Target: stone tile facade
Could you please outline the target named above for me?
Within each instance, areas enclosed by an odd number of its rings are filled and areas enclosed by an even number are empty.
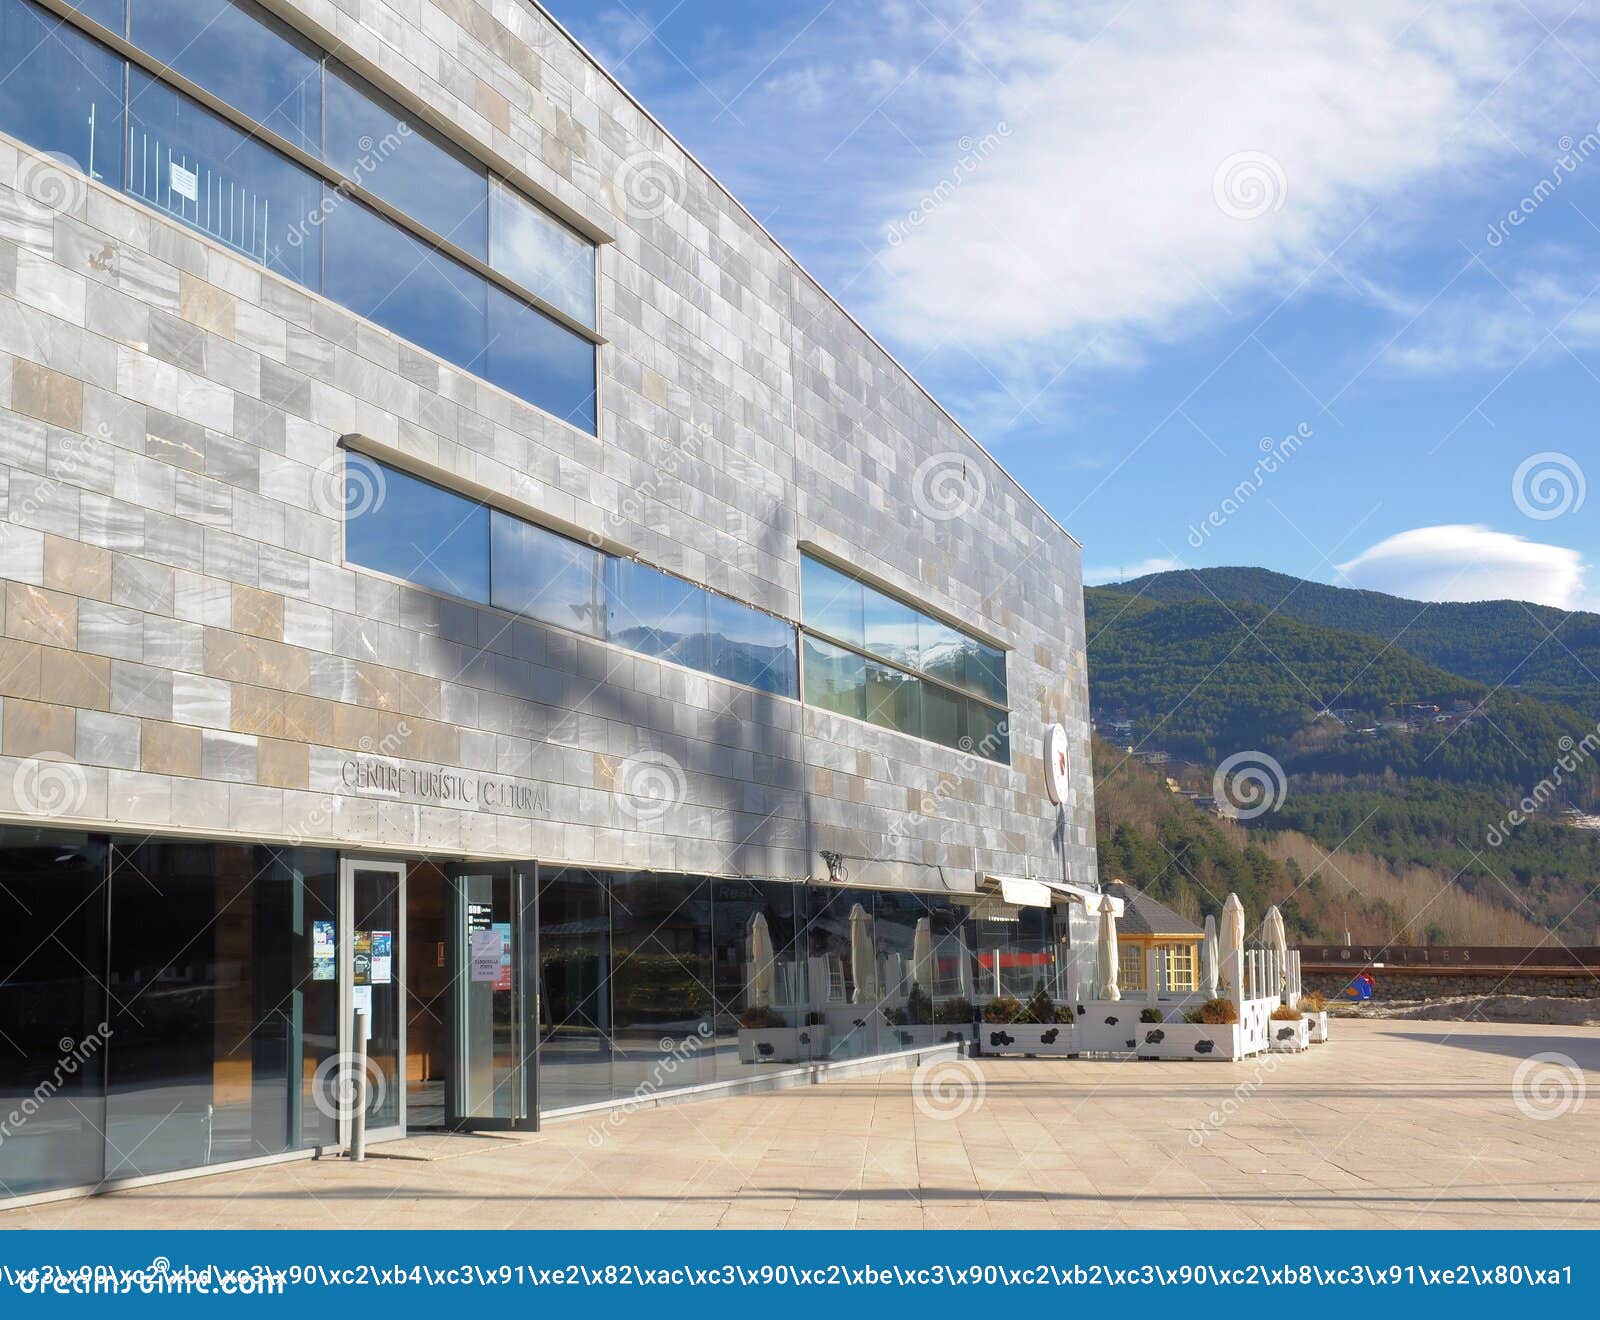
[[[0,810],[6,817],[642,868],[790,876],[822,874],[818,849],[844,853],[852,882],[969,890],[982,871],[1095,881],[1080,549],[769,236],[540,10],[522,0],[274,0],[271,7],[498,169],[606,240],[600,254],[600,436],[580,432],[137,204],[0,139],[0,700]],[[799,614],[799,546],[810,545],[1009,648],[1013,764],[1005,767],[346,567],[335,501],[343,441],[792,619]],[[468,808],[352,787],[352,763],[368,756],[534,789],[533,808]],[[1060,813],[1048,801],[1042,757],[1044,729],[1059,720],[1069,732],[1073,794]],[[969,507],[942,507],[938,482],[960,468]]]

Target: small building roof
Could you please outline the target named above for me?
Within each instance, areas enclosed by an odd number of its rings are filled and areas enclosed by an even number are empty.
[[[1114,881],[1104,886],[1105,892],[1123,900],[1124,912],[1117,922],[1117,935],[1144,936],[1186,936],[1201,937],[1205,934],[1202,926],[1178,913],[1173,909],[1124,882]]]

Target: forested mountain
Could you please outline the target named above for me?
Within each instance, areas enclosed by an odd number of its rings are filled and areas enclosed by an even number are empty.
[[[1533,919],[1568,942],[1590,943],[1600,909],[1590,892],[1600,880],[1600,832],[1576,828],[1570,813],[1600,811],[1595,714],[1600,713],[1600,687],[1586,671],[1600,672],[1600,617],[1508,602],[1438,606],[1311,583],[1252,568],[1159,574],[1085,592],[1091,705],[1101,731],[1137,753],[1163,752],[1195,763],[1181,785],[1205,799],[1212,769],[1237,753],[1264,753],[1283,768],[1282,802],[1250,824],[1265,839],[1302,838],[1307,846],[1360,851],[1397,868],[1420,868],[1490,909]],[[1138,856],[1113,835],[1101,842],[1111,865],[1133,867]],[[1525,676],[1520,688],[1500,682],[1508,674]]]
[[[1258,568],[1227,567],[1175,571],[1148,575],[1089,592],[1108,591],[1159,604],[1198,601],[1257,605],[1293,621],[1363,634],[1386,644],[1397,643],[1411,654],[1435,666],[1491,686],[1502,686],[1563,702],[1596,718],[1600,713],[1600,614],[1563,610],[1517,601],[1428,604],[1371,591],[1329,586]]]

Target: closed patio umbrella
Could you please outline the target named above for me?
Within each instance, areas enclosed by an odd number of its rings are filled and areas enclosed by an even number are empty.
[[[1098,977],[1101,988],[1101,998],[1112,1002],[1121,1000],[1121,993],[1117,983],[1119,960],[1114,912],[1109,900],[1102,900],[1098,946]]]
[[[757,912],[752,919],[747,935],[747,961],[748,965],[747,1008],[770,1007],[773,1001],[775,977],[774,954],[769,927],[764,914]]]
[[[861,904],[856,903],[850,913],[852,979],[854,983],[853,1002],[860,1004],[877,1003],[878,997],[876,970],[870,918]]]
[[[1243,967],[1244,914],[1242,905],[1236,894],[1230,893],[1224,905],[1223,914],[1219,938],[1221,958],[1221,973],[1233,998],[1242,1003],[1243,991],[1242,971]]]
[[[930,917],[924,916],[916,922],[913,939],[911,970],[912,981],[926,993],[932,994],[934,977],[933,946]]]
[[[1207,999],[1215,999],[1218,994],[1218,941],[1215,917],[1209,913],[1205,918],[1202,948],[1202,984]]]
[[[1288,950],[1285,926],[1281,912],[1274,904],[1267,911],[1263,924],[1263,943],[1273,955],[1277,970],[1278,983],[1270,988],[1274,994],[1280,995],[1285,987],[1288,963]]]

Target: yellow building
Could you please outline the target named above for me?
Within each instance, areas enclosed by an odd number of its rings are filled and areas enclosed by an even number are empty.
[[[1176,992],[1192,991],[1198,988],[1200,948],[1204,935],[1202,926],[1124,882],[1114,881],[1105,886],[1105,892],[1124,901],[1124,913],[1116,922],[1119,957],[1118,984],[1123,993],[1146,990],[1146,951],[1154,947],[1164,971],[1164,989]]]

